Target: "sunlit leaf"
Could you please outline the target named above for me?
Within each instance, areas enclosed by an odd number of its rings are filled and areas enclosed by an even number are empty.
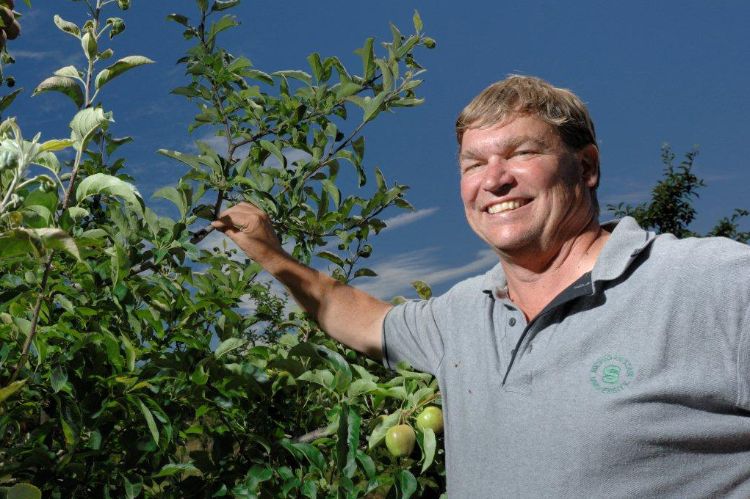
[[[78,109],[84,105],[84,96],[83,91],[79,83],[75,80],[71,78],[60,76],[53,76],[44,80],[36,87],[32,93],[32,97],[42,93],[52,91],[60,92],[72,99]]]
[[[65,20],[58,15],[54,15],[53,20],[56,26],[62,31],[78,38],[80,35],[80,28],[75,24],[71,22]]]
[[[146,57],[137,55],[131,55],[123,58],[99,72],[96,77],[95,82],[95,87],[99,89],[114,78],[131,69],[142,65],[155,63],[154,61]]]
[[[111,113],[106,113],[99,107],[94,108],[87,108],[80,111],[74,116],[70,123],[71,133],[71,139],[76,147],[81,150],[85,149],[87,143],[96,131],[107,128],[109,123],[113,121]]]
[[[15,381],[6,386],[0,389],[0,404],[1,404],[24,386],[28,380],[26,379],[22,380]]]
[[[240,338],[232,337],[234,338],[229,338],[220,343],[213,355],[218,359],[222,357],[228,353],[244,346],[247,344],[247,340]]]
[[[154,442],[158,447],[159,443],[159,431],[151,411],[140,399],[137,399],[139,409],[140,409],[145,419],[150,432]]]
[[[435,434],[433,430],[429,428],[422,429],[423,436],[423,447],[424,459],[421,471],[423,473],[429,468],[432,463],[434,459],[436,448],[436,439]]]
[[[79,203],[88,197],[93,195],[104,194],[122,197],[132,208],[142,215],[143,213],[143,207],[142,200],[139,193],[133,185],[113,176],[101,173],[96,173],[84,179],[79,185],[76,194]]]

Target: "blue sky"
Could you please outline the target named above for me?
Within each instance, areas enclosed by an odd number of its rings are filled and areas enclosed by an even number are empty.
[[[739,207],[750,208],[750,170],[747,165],[750,70],[750,39],[747,35],[750,3],[739,1],[602,2],[598,1],[402,1],[362,2],[348,1],[288,2],[243,0],[240,8],[231,10],[243,24],[220,40],[235,54],[247,55],[260,70],[306,68],[306,56],[315,50],[323,56],[336,55],[357,69],[360,61],[353,52],[369,36],[389,40],[389,20],[409,32],[414,9],[419,9],[427,34],[438,40],[436,50],[422,52],[418,60],[428,69],[422,91],[426,104],[377,119],[367,133],[366,164],[382,168],[388,180],[412,186],[408,197],[418,210],[405,218],[397,210],[388,214],[392,227],[373,240],[375,251],[370,264],[381,276],[359,280],[363,288],[383,297],[409,293],[409,281],[423,278],[440,293],[460,279],[483,271],[498,261],[466,225],[460,203],[453,122],[460,109],[484,87],[510,73],[532,74],[573,90],[588,104],[597,127],[602,159],[602,179],[599,195],[601,204],[644,201],[661,174],[660,146],[667,141],[680,156],[696,144],[700,149],[697,172],[708,182],[698,202],[699,216],[694,228],[706,232],[715,220]],[[187,47],[176,24],[164,19],[172,11],[195,17],[194,2],[183,0],[133,0],[133,7],[123,15],[128,28],[114,43],[115,57],[141,53],[157,63],[134,70],[104,87],[105,108],[114,111],[116,135],[133,135],[135,142],[120,149],[128,160],[127,169],[146,198],[159,187],[173,183],[185,172],[180,165],[155,153],[160,148],[189,151],[194,140],[207,138],[208,130],[200,129],[191,137],[186,130],[195,109],[181,97],[169,95],[171,89],[189,82],[176,62]],[[41,130],[44,138],[65,137],[74,106],[57,94],[30,95],[35,85],[62,65],[83,63],[77,40],[56,30],[51,20],[54,13],[81,24],[86,16],[81,3],[58,0],[34,0],[30,11],[20,2],[18,7],[24,14],[22,36],[10,46],[18,64],[6,69],[26,90],[5,115],[17,115],[26,135]]]

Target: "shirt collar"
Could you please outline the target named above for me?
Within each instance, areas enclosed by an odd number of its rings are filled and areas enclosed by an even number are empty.
[[[593,282],[614,280],[621,276],[638,256],[643,251],[651,244],[655,237],[655,233],[641,228],[633,217],[625,217],[604,223],[601,227],[612,233],[603,248],[591,273]],[[500,299],[507,298],[507,282],[501,264],[499,263],[483,276],[481,289],[485,293]]]

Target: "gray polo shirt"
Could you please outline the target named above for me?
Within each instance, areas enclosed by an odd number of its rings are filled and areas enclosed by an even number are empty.
[[[593,270],[566,290],[529,324],[505,293],[506,283],[499,265],[484,275],[463,281],[439,298],[404,303],[391,310],[385,320],[383,339],[386,366],[402,361],[437,377],[443,398],[448,496],[452,499],[512,497],[750,497],[750,247],[724,238],[683,239],[646,232],[628,217],[606,228],[613,231]]]

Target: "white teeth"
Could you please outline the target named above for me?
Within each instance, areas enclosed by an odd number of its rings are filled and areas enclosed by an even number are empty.
[[[513,201],[508,201],[496,204],[489,207],[487,211],[491,214],[495,214],[511,210],[516,209],[526,204],[527,201],[515,200]]]

